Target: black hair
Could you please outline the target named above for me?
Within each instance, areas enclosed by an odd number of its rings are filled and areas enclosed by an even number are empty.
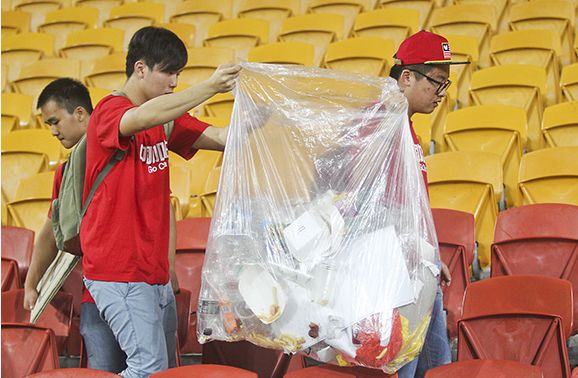
[[[141,60],[151,69],[158,65],[158,69],[162,72],[174,72],[178,71],[184,67],[187,61],[187,51],[184,43],[178,36],[168,29],[149,26],[140,29],[134,34],[129,43],[128,51],[126,61],[126,74],[128,78],[134,73],[134,65],[136,61]]]
[[[397,64],[393,66],[392,65],[389,76],[397,80],[398,80],[403,70],[406,69],[417,71],[425,75],[429,73],[437,65],[433,64],[424,64],[402,65],[397,65]],[[423,76],[417,75],[415,80],[420,80],[424,78]]]
[[[90,115],[93,110],[91,99],[88,89],[80,82],[71,78],[59,78],[48,84],[42,91],[39,96],[37,103],[37,109],[39,109],[52,99],[54,101],[67,110],[69,114],[73,113],[75,109],[79,106],[83,107]]]

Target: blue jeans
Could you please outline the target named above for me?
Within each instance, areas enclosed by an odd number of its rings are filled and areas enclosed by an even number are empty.
[[[441,288],[438,286],[437,292],[432,311],[432,315],[422,350],[419,356],[398,370],[398,378],[420,378],[424,377],[426,371],[432,368],[446,364],[451,363],[451,352],[447,335],[447,326],[443,310],[443,300]]]
[[[118,374],[124,377],[136,378],[147,377],[153,373],[165,370],[170,366],[176,366],[176,303],[170,282],[165,285],[151,285],[141,282],[112,282],[91,280],[84,278],[85,285],[94,299],[100,316],[110,328],[121,349],[126,353],[126,369]]]

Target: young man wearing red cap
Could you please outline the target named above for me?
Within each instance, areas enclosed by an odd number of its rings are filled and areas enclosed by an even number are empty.
[[[447,39],[439,35],[425,31],[420,31],[402,42],[397,52],[394,56],[396,63],[391,69],[389,76],[395,79],[408,101],[408,115],[410,119],[410,128],[417,156],[425,183],[427,188],[427,168],[425,162],[424,155],[413,127],[411,117],[416,113],[430,114],[446,95],[446,90],[451,84],[449,73],[451,64],[466,64],[470,62],[456,62],[451,60],[451,53]],[[442,289],[438,288],[430,323],[423,347],[419,357],[402,367],[398,372],[399,378],[423,377],[428,369],[451,362],[451,353],[447,336],[447,327],[443,311]],[[446,265],[442,263],[441,270],[441,283],[449,285],[451,281],[451,276]]]

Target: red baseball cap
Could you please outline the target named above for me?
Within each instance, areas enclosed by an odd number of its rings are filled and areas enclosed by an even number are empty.
[[[409,37],[401,43],[398,50],[394,56],[397,65],[428,64],[468,64],[471,62],[465,61],[452,61],[450,47],[447,39],[440,35],[422,30],[415,34]]]

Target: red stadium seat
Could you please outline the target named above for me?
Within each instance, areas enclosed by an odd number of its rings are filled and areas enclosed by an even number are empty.
[[[570,377],[570,367],[566,341],[570,333],[572,322],[572,287],[568,281],[544,276],[520,276],[497,277],[476,282],[469,285],[465,293],[462,318],[458,324],[458,361],[477,359],[488,359],[511,360],[540,367],[544,373],[544,377]]]
[[[389,378],[397,378],[397,373],[393,374],[387,374],[380,370],[358,367],[340,367],[328,364],[312,367],[310,367],[290,372],[285,375],[286,378],[307,378],[311,377],[320,378],[370,378],[374,377]]]
[[[1,271],[1,292],[18,289],[21,287],[21,282],[20,280],[18,266],[15,260],[10,259],[2,257],[1,262],[2,260]]]
[[[76,356],[80,355],[81,351],[80,319],[80,308],[84,285],[83,281],[82,258],[76,265],[65,281],[61,289],[64,292],[71,294],[73,298],[73,317],[71,323],[70,335],[67,342],[66,349],[68,354]]]
[[[447,311],[447,324],[449,337],[452,339],[457,337],[457,323],[461,315],[463,296],[466,289],[470,282],[470,271],[469,267],[472,263],[474,259],[474,247],[475,241],[474,232],[475,228],[473,215],[469,213],[447,209],[432,209],[433,218],[435,224],[440,251],[440,256],[442,260],[449,268],[452,278],[451,286],[442,286],[444,297],[444,307]]]
[[[200,377],[207,378],[228,378],[232,377],[239,378],[257,378],[258,376],[253,372],[229,366],[215,365],[194,365],[184,366],[167,370],[153,374],[149,377],[154,378]]]
[[[465,361],[456,362],[428,370],[425,375],[425,378],[438,378],[457,377],[480,378],[543,378],[541,369],[539,367],[508,360],[469,360]]]
[[[1,356],[1,377],[23,377],[33,373],[58,368],[59,364],[58,352],[55,337],[52,330],[30,325],[6,323],[3,322],[1,328],[1,341],[2,345]]]
[[[563,204],[535,204],[515,208],[499,213],[495,230],[494,242],[492,250],[491,276],[516,275],[540,275],[561,278],[572,282],[574,293],[578,293],[578,206]],[[578,300],[574,302],[573,334],[578,334]]]
[[[185,345],[188,337],[189,328],[190,320],[190,314],[191,292],[185,289],[180,289],[179,293],[175,294],[176,307],[177,311],[177,333],[179,345]],[[191,337],[196,337],[196,335],[192,335]]]
[[[34,231],[27,229],[18,227],[2,226],[1,236],[2,242],[1,240],[2,257],[13,259],[17,262],[20,272],[20,278],[23,284],[30,264],[33,250],[34,238]]]
[[[58,292],[54,298],[41,315],[36,324],[37,326],[51,329],[55,333],[59,352],[63,351],[70,333],[72,314],[72,297],[69,293]],[[15,323],[20,323],[24,324],[29,323],[30,317],[30,311],[24,309],[23,305],[24,295],[24,289],[19,289],[2,293],[1,300],[2,304],[1,313],[2,322]]]
[[[60,369],[56,369],[34,374],[26,378],[97,378],[118,377],[118,375],[104,371],[86,368],[64,368]]]

